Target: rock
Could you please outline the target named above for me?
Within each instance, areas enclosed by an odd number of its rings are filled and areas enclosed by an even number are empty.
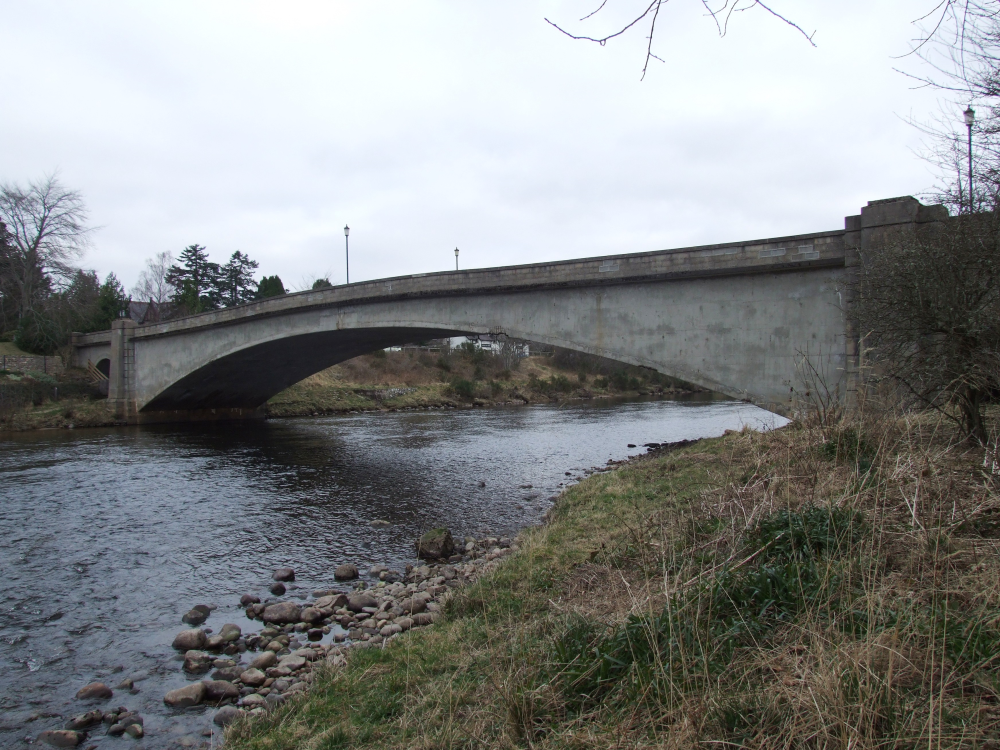
[[[290,582],[295,580],[295,571],[291,568],[286,567],[284,568],[280,568],[274,571],[272,577],[274,581],[283,582]]]
[[[414,623],[412,619],[408,617],[401,617],[395,620],[395,624],[399,626],[403,631],[407,630],[413,627]]]
[[[239,679],[241,674],[242,674],[243,668],[239,666],[219,668],[211,674],[211,680],[218,680],[233,681]]]
[[[378,607],[378,602],[374,597],[367,593],[360,592],[348,596],[347,608],[354,613],[359,613],[366,607]]]
[[[288,655],[279,660],[278,667],[282,667],[292,672],[302,669],[306,665],[306,661],[303,657],[292,655]]]
[[[125,711],[119,713],[115,721],[115,725],[121,725],[122,729],[134,724],[143,725],[145,720],[137,713],[132,711]]]
[[[183,668],[185,672],[197,674],[209,671],[212,667],[214,657],[206,652],[197,650],[191,650],[185,653]]]
[[[224,647],[225,643],[220,635],[212,635],[207,638],[204,648],[208,650],[218,651]]]
[[[437,528],[424,534],[416,541],[416,556],[425,560],[435,560],[451,556],[455,550],[454,541],[450,531],[446,528]]]
[[[342,564],[335,569],[334,574],[335,579],[339,581],[353,580],[359,577],[359,572],[357,567],[352,564]]]
[[[99,710],[95,710],[72,717],[65,726],[65,729],[73,731],[83,729],[94,724],[100,723],[103,719],[103,712]]]
[[[113,697],[113,693],[112,689],[102,682],[95,682],[85,686],[78,691],[76,695],[76,699],[83,700],[106,699]]]
[[[263,613],[262,618],[265,623],[283,624],[290,623],[298,623],[301,619],[301,608],[293,602],[281,602],[267,606]]]
[[[201,682],[196,682],[169,692],[164,696],[164,703],[171,708],[185,708],[197,705],[203,701],[205,694],[205,685]]]
[[[285,700],[284,696],[277,692],[271,692],[265,698],[267,706],[270,708],[276,708],[286,701]]]
[[[186,651],[204,648],[207,641],[207,636],[205,632],[199,629],[195,628],[179,632],[172,643],[172,647],[179,651]]]
[[[319,641],[323,639],[324,633],[323,629],[319,628],[312,628],[307,631],[307,636],[308,640],[313,641]]]
[[[144,735],[144,730],[142,725],[138,724],[131,724],[125,728],[125,733],[133,738],[138,739],[142,738]]]
[[[413,615],[412,619],[414,626],[424,626],[433,624],[437,616],[432,613],[427,613],[426,612]]]
[[[340,593],[337,594],[324,596],[316,599],[313,606],[320,609],[337,609],[346,606],[348,599],[347,595]]]
[[[382,573],[388,570],[387,566],[383,565],[374,565],[368,570],[368,575],[373,576],[378,576]]]
[[[251,669],[265,670],[276,665],[278,661],[276,654],[270,651],[266,651],[261,654],[252,660],[250,664]]]
[[[189,625],[196,626],[203,624],[208,619],[208,613],[198,609],[192,609],[182,616],[182,622]]]
[[[376,528],[381,527],[387,527],[391,525],[388,520],[380,519],[376,519],[369,522],[369,525]]]
[[[238,625],[227,623],[222,626],[219,635],[222,639],[224,643],[230,643],[236,641],[241,637],[242,633],[241,629]]]
[[[285,585],[281,582],[277,582],[272,584],[269,589],[270,593],[276,596],[281,596],[286,593],[286,589]]]
[[[234,706],[224,706],[218,710],[213,718],[213,721],[217,726],[224,727],[236,720],[242,715],[242,712]]]
[[[38,735],[37,741],[54,747],[63,748],[71,748],[76,747],[84,740],[84,734],[73,730],[45,730]]]
[[[400,608],[406,613],[413,615],[424,612],[426,608],[426,602],[423,598],[417,597],[413,597],[411,598],[405,599],[400,602]]]
[[[314,607],[308,607],[301,611],[301,618],[302,622],[309,624],[317,623],[323,619],[323,613],[318,609]]]
[[[241,607],[245,608],[253,604],[260,603],[260,597],[248,593],[241,596],[240,603]]]
[[[261,687],[267,678],[264,672],[258,669],[252,668],[241,673],[240,680],[246,685],[252,687]]]
[[[266,706],[266,699],[260,695],[254,694],[246,695],[242,700],[242,705],[250,709]]]
[[[237,700],[240,694],[239,688],[230,681],[220,680],[206,680],[201,683],[205,686],[205,701],[213,703],[217,703],[227,699]]]
[[[130,678],[126,678],[119,683],[116,687],[116,689],[130,690],[134,690],[134,681]]]
[[[402,632],[401,626],[395,623],[391,623],[384,626],[380,629],[379,634],[384,637],[386,637],[397,634]]]

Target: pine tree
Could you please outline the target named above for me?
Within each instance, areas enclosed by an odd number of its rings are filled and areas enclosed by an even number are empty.
[[[204,246],[193,244],[183,250],[178,259],[179,263],[170,267],[165,280],[175,289],[173,301],[182,313],[191,314],[218,307],[220,300],[219,288],[220,274],[220,266],[208,260],[208,256]]]
[[[110,328],[112,321],[127,314],[130,300],[123,286],[116,277],[114,273],[109,273],[98,292],[97,305],[97,314],[93,330],[105,330]]]
[[[236,251],[225,265],[221,267],[219,276],[218,291],[223,306],[227,307],[245,303],[251,301],[254,297],[254,286],[256,286],[253,275],[259,264],[249,258],[246,254]]]

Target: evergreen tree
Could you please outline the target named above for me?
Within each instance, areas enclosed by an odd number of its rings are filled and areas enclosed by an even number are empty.
[[[264,299],[270,297],[279,296],[287,293],[279,276],[275,275],[273,276],[266,276],[262,278],[257,287],[256,299]]]
[[[253,275],[259,264],[237,250],[225,265],[221,267],[218,279],[218,294],[223,306],[228,307],[251,301],[254,297],[254,283]]]
[[[166,276],[166,282],[174,288],[173,301],[183,314],[192,314],[219,307],[220,297],[219,292],[220,266],[208,260],[208,256],[204,246],[193,244],[183,250],[178,259],[179,263],[170,267]]]
[[[109,273],[99,290],[97,300],[97,308],[94,322],[95,330],[106,330],[110,328],[113,321],[118,318],[128,314],[128,309],[130,300],[123,286],[116,277],[114,273]]]
[[[320,278],[313,282],[312,289],[315,290],[329,288],[333,286],[330,281],[326,278]]]

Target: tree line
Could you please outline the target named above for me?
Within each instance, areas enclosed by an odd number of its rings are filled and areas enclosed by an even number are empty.
[[[55,175],[24,185],[10,183],[0,184],[0,340],[13,340],[20,349],[37,354],[53,354],[68,343],[70,333],[107,330],[115,319],[130,315],[133,307],[141,309],[146,323],[240,304],[287,293],[278,275],[253,279],[259,264],[241,251],[234,252],[225,264],[210,261],[205,246],[194,244],[184,248],[175,261],[170,253],[162,252],[149,259],[134,288],[128,293],[114,272],[100,280],[96,272],[77,265],[91,241],[86,207],[80,192],[65,188]],[[132,306],[133,301],[145,304]]]

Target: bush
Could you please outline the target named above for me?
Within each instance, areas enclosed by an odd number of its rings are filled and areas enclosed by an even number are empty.
[[[450,388],[453,393],[459,397],[465,399],[470,399],[474,398],[475,392],[475,386],[473,382],[462,378],[454,378],[450,384]]]

